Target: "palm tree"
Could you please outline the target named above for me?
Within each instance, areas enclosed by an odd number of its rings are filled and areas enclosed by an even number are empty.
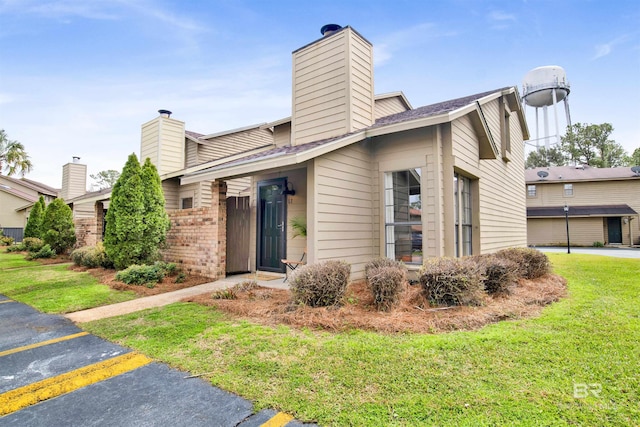
[[[32,170],[32,164],[24,147],[20,142],[9,140],[4,130],[0,130],[0,175],[4,169],[7,169],[7,176],[10,176],[18,172],[23,176],[28,172]]]

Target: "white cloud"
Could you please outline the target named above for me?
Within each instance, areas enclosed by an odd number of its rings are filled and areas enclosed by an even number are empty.
[[[613,51],[614,47],[628,40],[630,37],[625,35],[617,38],[611,41],[606,43],[596,44],[594,48],[596,53],[592,56],[591,60],[596,60],[603,57],[609,55]]]
[[[506,13],[502,11],[495,10],[490,12],[487,16],[487,18],[491,26],[491,29],[498,30],[506,29],[510,27],[517,22],[517,18],[515,15]]]
[[[411,50],[433,39],[444,37],[451,37],[457,35],[457,32],[453,30],[441,30],[433,23],[423,23],[408,28],[387,34],[374,42],[374,60],[377,67],[385,64],[393,57],[395,52],[401,50]]]

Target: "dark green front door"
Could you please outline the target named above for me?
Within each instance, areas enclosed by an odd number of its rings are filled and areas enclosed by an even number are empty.
[[[622,233],[621,218],[616,218],[612,217],[607,219],[608,237],[608,244],[622,244]]]
[[[258,198],[259,204],[257,216],[258,217],[257,268],[261,270],[277,272],[284,272],[284,265],[280,262],[285,256],[286,250],[285,246],[286,238],[286,196],[282,193],[286,186],[286,178],[280,178],[278,179],[263,181],[258,183]]]

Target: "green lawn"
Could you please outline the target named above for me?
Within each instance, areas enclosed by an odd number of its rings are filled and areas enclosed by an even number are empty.
[[[0,254],[0,273],[8,269],[12,269],[16,268],[32,266],[39,266],[40,264],[35,261],[30,261],[26,260],[24,254],[14,253],[9,253],[2,251]]]
[[[232,320],[210,308],[186,303],[86,324],[89,331],[141,351],[150,356],[196,374],[203,373],[215,385],[253,400],[258,408],[273,407],[293,414],[299,419],[317,422],[321,425],[396,426],[436,425],[488,426],[493,425],[637,425],[640,419],[640,375],[638,369],[640,346],[640,261],[582,255],[550,254],[555,270],[569,280],[569,297],[545,309],[538,318],[496,324],[475,332],[460,332],[437,335],[406,334],[388,335],[359,331],[336,333],[294,329],[284,326],[273,328]]]
[[[43,312],[52,313],[66,313],[128,300],[136,298],[135,293],[116,291],[100,283],[86,272],[81,273],[68,270],[68,265],[41,265],[37,262],[24,260],[24,255],[0,253],[0,293],[15,300],[28,304]]]

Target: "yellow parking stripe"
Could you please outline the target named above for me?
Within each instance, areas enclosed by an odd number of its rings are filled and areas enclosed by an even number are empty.
[[[141,354],[133,352],[94,364],[54,377],[50,378],[13,390],[0,395],[0,416],[6,415],[42,401],[66,394],[86,386],[128,372],[152,362],[149,358]]]
[[[288,414],[280,412],[273,417],[265,423],[264,423],[259,427],[282,427],[294,419],[294,417]]]
[[[53,339],[44,341],[37,343],[0,352],[0,357],[39,347],[48,345],[84,336],[88,335],[88,332],[81,332],[78,333]]]
[[[15,301],[8,299],[10,300],[4,300],[0,301],[0,304],[6,303],[15,302]]]

